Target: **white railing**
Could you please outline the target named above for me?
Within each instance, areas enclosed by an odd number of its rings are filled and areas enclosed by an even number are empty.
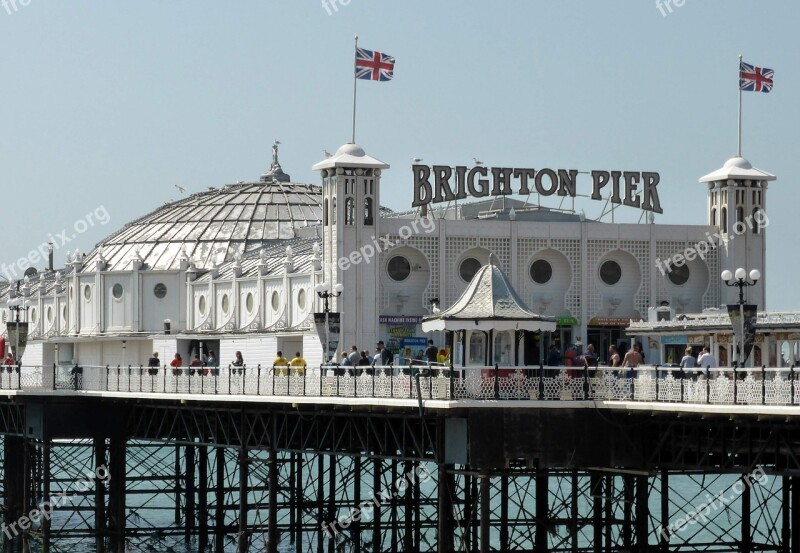
[[[346,367],[334,366],[312,367],[163,367],[59,366],[47,367],[23,365],[21,372],[15,367],[2,367],[0,374],[0,389],[45,390],[84,390],[155,394],[286,396],[366,398],[576,401],[589,400],[606,400],[727,405],[800,405],[800,378],[793,368],[735,369],[681,369],[649,366],[630,369],[567,367],[474,367],[450,369],[442,366],[386,367]]]

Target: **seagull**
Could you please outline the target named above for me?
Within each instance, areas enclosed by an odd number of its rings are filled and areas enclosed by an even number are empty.
[[[441,311],[437,304],[434,304],[432,308],[432,312],[433,314],[437,314],[441,313]]]
[[[423,159],[422,158],[412,157],[411,160],[415,163],[419,163],[423,161]]]
[[[175,188],[182,194],[186,193],[186,189],[176,184],[175,183]]]
[[[326,158],[328,158],[332,157],[333,154],[332,154],[328,151],[327,150],[323,150],[323,152]]]
[[[275,139],[274,141],[274,145],[279,145],[282,143],[279,140]]]
[[[481,161],[477,160],[477,158],[473,157],[474,164],[478,166],[482,166],[484,163]]]

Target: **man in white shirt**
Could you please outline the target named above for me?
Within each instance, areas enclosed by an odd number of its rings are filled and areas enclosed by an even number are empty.
[[[708,368],[715,368],[717,365],[717,361],[713,355],[709,351],[709,347],[704,347],[700,356],[698,360],[698,366],[703,369]]]

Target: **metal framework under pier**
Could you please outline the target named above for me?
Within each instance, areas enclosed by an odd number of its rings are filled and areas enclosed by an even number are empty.
[[[339,407],[330,405],[253,404],[78,398],[18,397],[0,402],[2,445],[3,551],[86,552],[172,551],[185,552],[435,552],[700,552],[800,552],[800,426],[784,417],[619,412],[580,408],[523,408],[508,406],[424,411],[386,406]]]

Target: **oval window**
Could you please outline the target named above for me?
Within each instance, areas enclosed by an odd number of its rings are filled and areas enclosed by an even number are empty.
[[[600,268],[600,277],[603,282],[609,286],[617,284],[621,278],[622,273],[620,265],[616,261],[610,260],[603,263]]]
[[[31,311],[31,321],[34,325],[35,324],[37,323],[38,315],[36,308],[32,308]]]
[[[224,294],[222,298],[221,305],[223,313],[223,314],[227,315],[228,314],[230,305],[229,304],[229,298],[227,294]]]
[[[48,324],[52,324],[53,320],[53,310],[51,306],[48,306],[46,314]]]
[[[199,312],[201,315],[205,315],[207,306],[206,303],[206,297],[203,295],[201,295],[198,301],[198,308]]]
[[[389,261],[387,265],[387,272],[391,279],[395,281],[403,281],[407,279],[410,274],[411,266],[408,259],[402,256],[394,256]]]
[[[305,289],[301,289],[298,291],[297,300],[298,306],[301,311],[306,309],[306,293]]]
[[[73,288],[71,285],[69,288],[69,299],[72,300],[73,298]]]
[[[278,291],[274,291],[272,294],[271,299],[271,304],[273,311],[277,312],[279,310],[280,306],[280,295]]]
[[[68,307],[64,306],[62,308],[62,318],[65,322],[67,318],[67,308]]]
[[[167,287],[163,283],[159,283],[155,285],[154,289],[154,293],[155,297],[159,299],[163,299],[167,294]]]
[[[91,300],[92,294],[91,287],[87,284],[84,288],[84,297],[87,301]]]
[[[481,267],[481,263],[477,259],[473,258],[467,258],[460,264],[459,269],[460,278],[469,283]]]
[[[121,298],[123,294],[123,288],[121,284],[119,283],[115,283],[112,289],[112,294],[115,299],[121,299]]]
[[[548,261],[541,259],[532,262],[530,269],[530,276],[533,281],[538,284],[546,284],[552,277],[552,266]]]
[[[246,297],[246,309],[248,313],[252,313],[254,306],[254,298],[253,294],[249,292]]]
[[[668,273],[668,277],[671,282],[675,285],[680,286],[685,284],[689,280],[690,276],[690,270],[687,265],[683,264],[684,265],[678,266],[673,265],[672,269]]]

